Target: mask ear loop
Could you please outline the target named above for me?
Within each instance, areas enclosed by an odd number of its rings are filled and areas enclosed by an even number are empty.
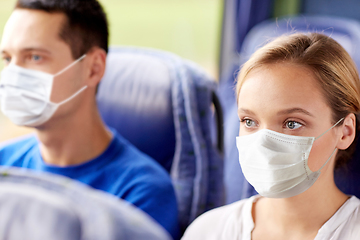
[[[67,99],[66,99],[63,101],[59,103],[55,103],[59,106],[62,105],[76,97],[78,95],[88,87],[89,86],[85,86],[83,87],[72,95],[72,96]]]
[[[330,128],[323,133],[314,139],[316,140],[325,134],[336,126],[343,120],[345,119],[343,118],[342,118]]]
[[[86,56],[86,54],[83,55],[72,63],[66,67],[62,70],[52,76],[56,76],[61,75],[61,74],[69,69],[80,61],[84,59]]]
[[[72,95],[72,96],[67,99],[66,99],[59,103],[57,103],[55,104],[59,106],[62,105],[76,97],[78,95],[88,87],[89,86],[85,86],[83,87]],[[76,64],[82,60],[86,57],[86,54],[83,55],[78,59],[62,70],[53,76],[56,76],[61,74],[69,69]]]
[[[321,172],[322,168],[327,164],[334,154],[337,149],[336,147],[326,162],[322,165],[318,171],[319,172]]]
[[[327,160],[320,168],[318,171],[318,172],[322,172],[321,171],[326,164],[327,164],[334,154],[336,152],[337,148],[336,147],[330,156]],[[329,131],[336,126],[343,120],[345,119],[343,118],[342,118],[330,128],[323,133],[319,136],[316,138],[315,139],[315,140],[319,138]]]

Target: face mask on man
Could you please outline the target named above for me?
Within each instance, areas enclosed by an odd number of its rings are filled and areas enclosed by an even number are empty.
[[[1,107],[3,114],[9,118],[15,125],[34,127],[41,125],[50,119],[61,105],[71,100],[88,87],[86,86],[83,87],[71,96],[59,103],[54,103],[50,101],[54,78],[55,77],[63,73],[87,56],[85,54],[62,70],[54,75],[39,71],[24,68],[14,65],[10,65],[4,69],[1,73],[0,91]]]
[[[326,165],[336,151],[336,148],[328,159],[318,171],[312,172],[308,166],[308,159],[314,141],[322,136],[341,122],[343,118],[317,138],[313,137],[307,137],[287,135],[266,129],[259,130],[258,132],[248,135],[237,137],[236,142],[239,153],[239,161],[244,175],[247,180],[255,189],[261,195],[270,198],[287,198],[298,195],[311,187],[319,177],[321,169]]]

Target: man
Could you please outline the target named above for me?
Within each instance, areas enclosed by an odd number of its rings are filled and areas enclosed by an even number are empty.
[[[102,121],[97,109],[95,98],[97,87],[104,74],[108,47],[108,27],[106,17],[100,4],[95,0],[18,0],[15,8],[5,27],[1,44],[1,53],[6,66],[1,75],[1,108],[4,114],[17,125],[35,127],[36,136],[30,136],[0,148],[0,165],[21,167],[64,175],[115,195],[132,203],[150,215],[176,238],[178,233],[177,207],[175,195],[169,176],[156,162],[138,151],[113,130],[109,130]]]

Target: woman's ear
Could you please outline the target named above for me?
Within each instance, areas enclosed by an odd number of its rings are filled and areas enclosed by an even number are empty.
[[[354,114],[353,113],[349,113],[345,118],[342,125],[339,128],[339,140],[337,146],[338,149],[343,150],[347,149],[351,144],[354,141],[356,133],[356,118]]]

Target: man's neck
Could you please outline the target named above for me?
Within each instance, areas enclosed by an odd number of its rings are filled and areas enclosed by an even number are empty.
[[[45,163],[62,167],[82,164],[100,155],[105,151],[112,139],[112,135],[105,127],[98,112],[95,108],[84,116],[84,114],[80,112],[65,121],[62,119],[57,122],[52,122],[46,127],[41,129],[37,129],[37,134],[40,141],[40,151]]]

